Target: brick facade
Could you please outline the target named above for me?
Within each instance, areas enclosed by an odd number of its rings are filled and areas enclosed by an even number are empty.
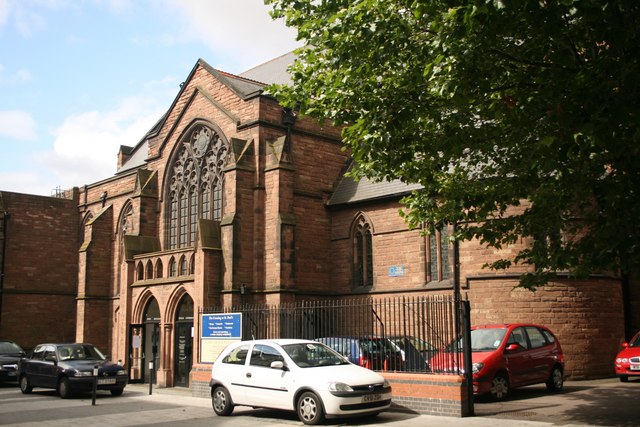
[[[31,348],[43,340],[54,341],[75,341],[75,335],[79,237],[80,227],[77,205],[78,197],[77,191],[71,191],[68,198],[53,198],[5,192],[0,192],[0,222],[4,223],[1,243],[3,272],[2,283],[2,310],[0,314],[0,337],[14,341],[27,348]]]
[[[344,172],[349,155],[341,150],[339,129],[299,118],[290,130],[283,121],[283,110],[271,97],[241,92],[245,86],[256,83],[218,72],[199,60],[164,118],[135,148],[123,147],[118,158],[120,170],[114,177],[71,191],[66,199],[0,193],[0,211],[11,214],[2,235],[6,243],[0,335],[30,347],[42,341],[90,341],[125,363],[138,380],[147,366],[134,355],[144,353],[146,341],[141,343],[132,338],[133,325],[138,325],[149,334],[151,324],[158,328],[159,364],[156,368],[158,387],[175,386],[179,305],[187,298],[193,301],[193,349],[189,356],[193,365],[191,384],[194,390],[206,390],[208,366],[200,362],[198,308],[245,303],[259,304],[364,294],[451,294],[452,280],[438,282],[429,279],[428,239],[417,230],[409,230],[398,214],[398,196],[327,208],[327,202]],[[585,281],[562,280],[533,292],[515,288],[518,269],[500,276],[481,268],[483,264],[497,257],[509,255],[528,242],[523,241],[498,253],[471,241],[460,245],[461,286],[471,303],[473,324],[528,321],[545,324],[557,333],[567,356],[567,374],[574,379],[612,376],[612,360],[624,336],[623,293],[618,278],[600,277]],[[199,219],[195,243],[189,247],[169,248],[172,176],[180,152],[198,126],[212,130],[228,148],[224,165],[223,209],[221,219]],[[355,218],[363,218],[371,227],[373,248],[373,287],[353,287],[353,231]],[[418,408],[432,404],[433,388],[444,379],[400,376],[393,377],[403,404]],[[461,416],[461,379],[445,378],[446,402],[439,407],[442,414]],[[146,150],[146,161],[127,170],[126,166],[136,150]],[[146,318],[150,301],[157,301],[160,320]],[[431,390],[417,403],[416,390]],[[637,285],[632,300],[631,307],[638,307]],[[178,274],[171,274],[171,265],[177,265]],[[183,260],[188,269],[180,272]],[[390,274],[399,267],[402,274]]]

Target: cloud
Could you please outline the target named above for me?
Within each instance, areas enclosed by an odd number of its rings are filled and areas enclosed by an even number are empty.
[[[9,4],[8,0],[0,0],[0,26],[4,25],[8,21],[9,11]]]
[[[10,75],[6,75],[4,72],[6,68],[0,63],[0,84],[14,84],[26,82],[32,80],[32,73],[27,69],[22,68],[17,70],[14,74]]]
[[[176,16],[181,18],[184,25],[181,33],[190,38],[201,41],[220,57],[226,58],[225,71],[240,72],[289,52],[301,44],[295,40],[296,31],[286,27],[282,20],[274,21],[269,14],[270,6],[264,5],[263,0],[220,0],[212,1],[190,0],[166,0],[168,6]],[[238,7],[241,2],[244,7]]]
[[[7,111],[0,111],[0,135],[14,139],[19,140],[27,141],[36,139],[37,135],[36,131],[37,125],[32,116],[27,112],[16,110],[9,110]]]
[[[99,181],[114,176],[117,166],[117,154],[121,145],[135,146],[164,113],[157,105],[168,105],[150,97],[139,96],[123,99],[117,107],[110,111],[90,111],[70,116],[53,132],[54,136],[53,150],[36,156],[36,161],[44,168],[51,171],[56,177],[57,184],[63,189]]]
[[[3,189],[11,189],[9,191],[18,193],[48,196],[52,195],[54,189],[51,184],[51,178],[46,177],[38,172],[32,171],[34,172],[0,172],[0,182],[2,183]]]

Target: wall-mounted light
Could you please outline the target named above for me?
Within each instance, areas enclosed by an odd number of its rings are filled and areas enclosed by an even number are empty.
[[[241,295],[244,295],[246,291],[246,286],[243,282],[240,287],[240,291]]]

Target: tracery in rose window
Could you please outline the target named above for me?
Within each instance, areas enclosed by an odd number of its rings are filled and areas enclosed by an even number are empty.
[[[210,128],[204,125],[198,125],[188,132],[182,142],[172,167],[169,181],[168,214],[169,227],[168,240],[168,249],[187,247],[194,245],[197,233],[198,218],[217,220],[222,218],[222,191],[224,179],[223,169],[228,151],[227,147],[220,135]]]

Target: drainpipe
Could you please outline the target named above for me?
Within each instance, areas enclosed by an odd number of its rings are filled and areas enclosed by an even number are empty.
[[[7,244],[7,225],[11,215],[9,212],[4,212],[3,219],[3,225],[2,232],[3,230],[2,247],[2,261],[0,265],[0,323],[1,325],[2,313],[2,306],[3,294],[5,271],[6,250]]]

